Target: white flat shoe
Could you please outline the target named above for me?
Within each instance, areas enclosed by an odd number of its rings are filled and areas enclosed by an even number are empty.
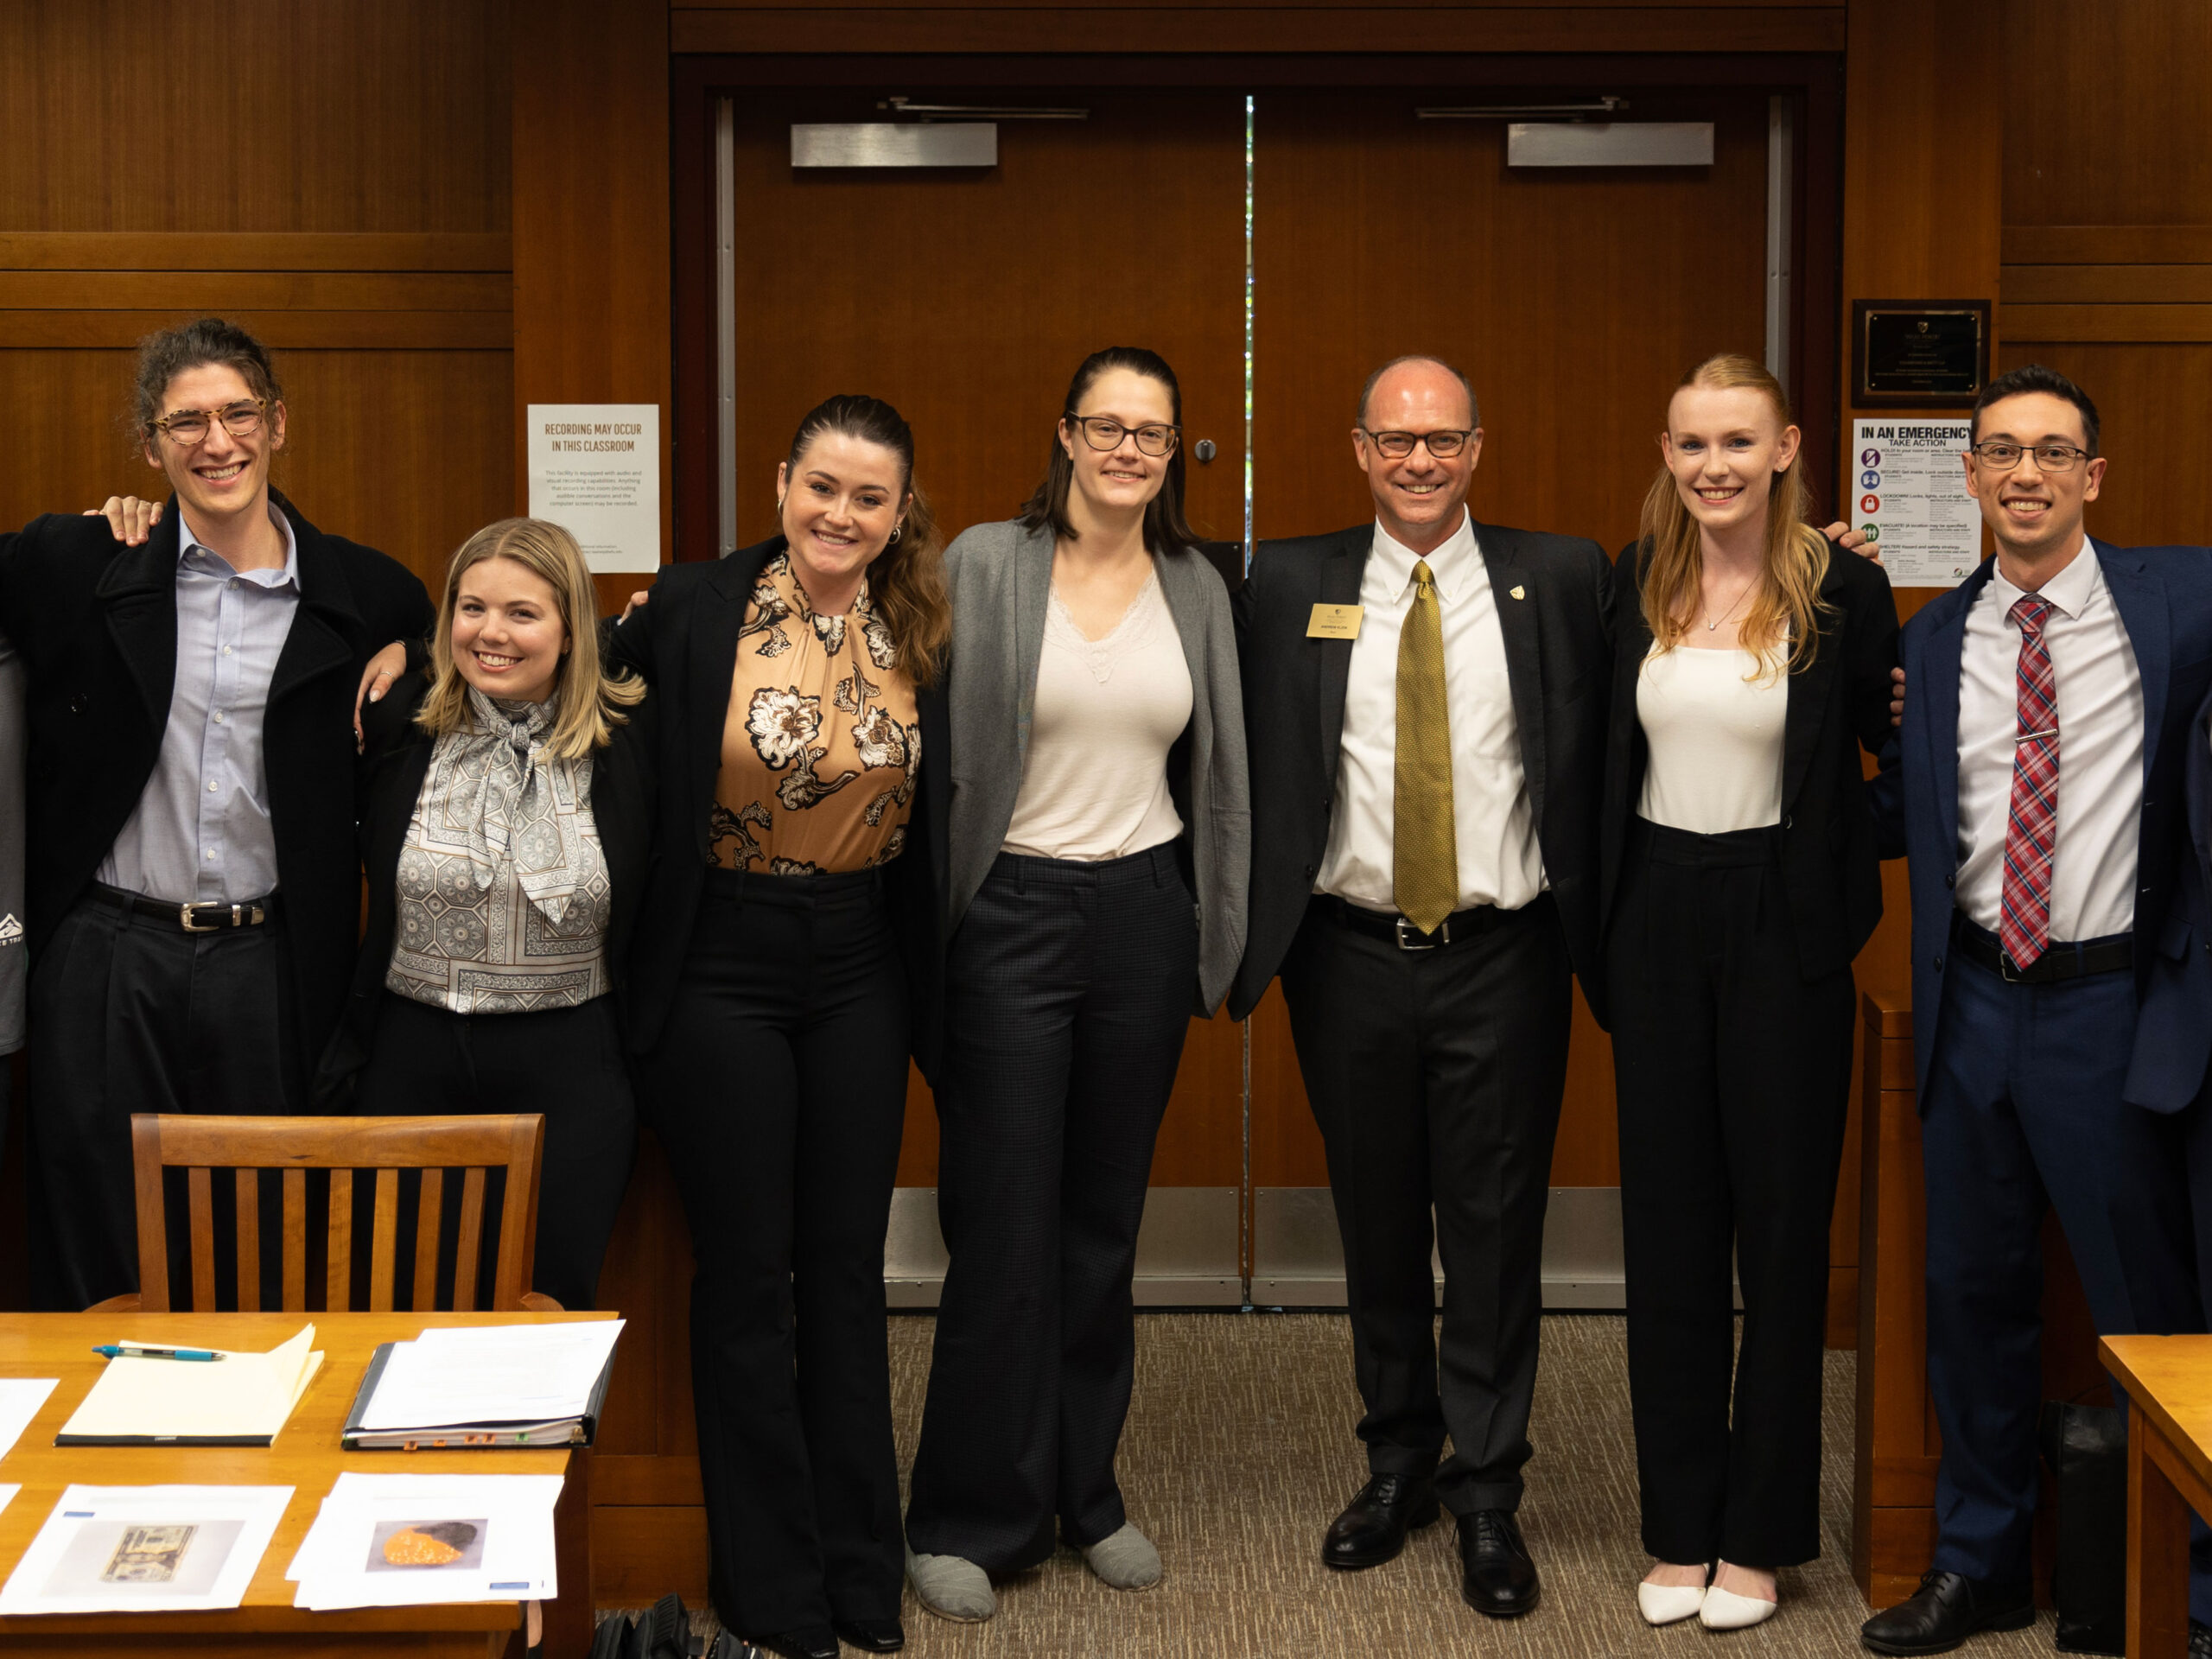
[[[1663,1586],[1647,1583],[1638,1584],[1637,1599],[1642,1616],[1649,1625],[1662,1626],[1698,1616],[1708,1592],[1704,1586]]]
[[[1741,1596],[1714,1586],[1706,1589],[1699,1612],[1700,1622],[1707,1629],[1721,1630],[1750,1628],[1772,1617],[1777,1610],[1777,1602]]]

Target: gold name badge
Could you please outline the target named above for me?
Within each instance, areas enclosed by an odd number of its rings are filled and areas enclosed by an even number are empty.
[[[1335,639],[1356,639],[1361,626],[1363,607],[1357,604],[1350,605],[1318,603],[1313,607],[1306,637]]]

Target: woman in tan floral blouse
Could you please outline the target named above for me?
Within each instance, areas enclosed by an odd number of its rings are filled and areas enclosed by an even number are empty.
[[[938,685],[950,628],[940,553],[927,508],[912,486],[913,439],[898,412],[872,397],[839,397],[807,415],[777,476],[781,534],[714,563],[671,565],[616,633],[612,657],[652,682],[664,712],[657,862],[634,958],[632,1043],[646,1058],[645,1112],[670,1156],[690,1223],[696,1266],[692,1306],[694,1389],[710,1538],[711,1594],[724,1624],[773,1653],[833,1659],[840,1640],[874,1652],[899,1648],[902,1538],[889,1403],[881,1255],[899,1146],[910,1050],[929,1067],[938,960],[933,847],[943,846],[944,721]]]

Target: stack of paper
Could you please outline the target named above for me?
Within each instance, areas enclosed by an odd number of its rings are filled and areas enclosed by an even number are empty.
[[[557,1444],[589,1440],[611,1370],[612,1352],[624,1321],[613,1319],[532,1325],[425,1329],[417,1339],[382,1346],[365,1378],[346,1427],[344,1442],[349,1448],[408,1444],[444,1436],[483,1444]]]
[[[212,1362],[119,1356],[108,1361],[104,1373],[55,1439],[55,1446],[181,1444],[270,1446],[324,1360],[322,1352],[310,1351],[315,1328],[310,1323],[289,1341],[266,1354],[229,1352]],[[137,1345],[126,1338],[120,1345]]]
[[[105,1488],[69,1485],[0,1592],[0,1614],[34,1614],[232,1609],[238,1606],[295,1489],[289,1486],[165,1486]]]
[[[563,1482],[561,1476],[382,1476],[341,1472],[287,1572],[298,1584],[294,1605],[312,1610],[480,1601],[543,1601],[557,1596],[553,1516]]]
[[[57,1379],[0,1379],[0,1458],[4,1458],[57,1385]]]

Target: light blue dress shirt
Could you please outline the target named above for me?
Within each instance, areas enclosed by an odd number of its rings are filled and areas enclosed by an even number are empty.
[[[276,890],[278,874],[266,778],[264,737],[266,703],[275,671],[298,605],[297,543],[289,522],[272,504],[270,511],[286,545],[283,568],[240,572],[197,538],[181,507],[178,513],[180,554],[176,579],[177,642],[175,682],[159,758],[137,804],[97,873],[101,883],[168,901],[232,905],[259,899]]]

